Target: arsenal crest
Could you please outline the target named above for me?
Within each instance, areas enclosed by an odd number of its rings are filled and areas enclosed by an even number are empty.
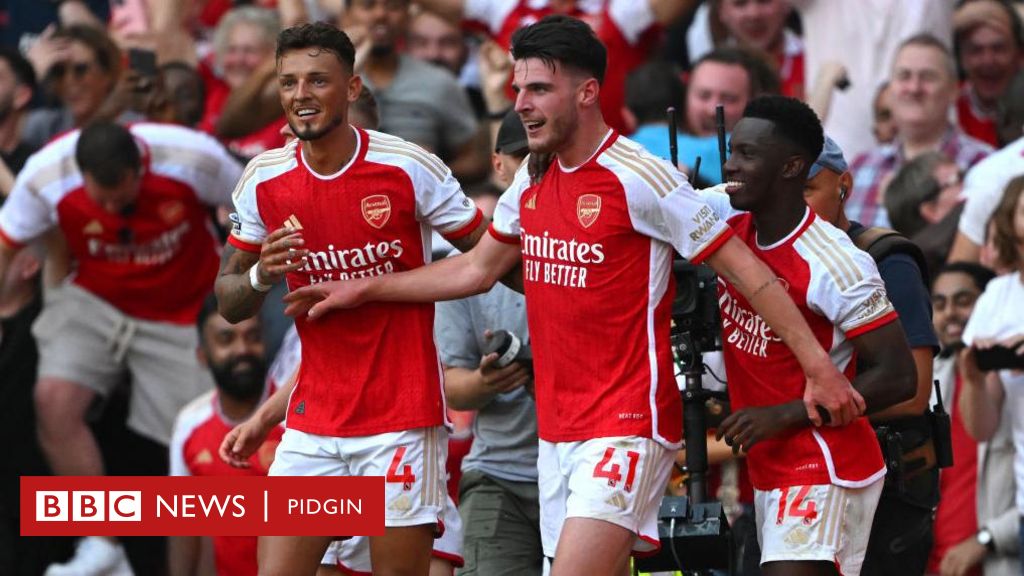
[[[589,228],[597,219],[600,213],[601,207],[601,197],[595,194],[586,194],[579,197],[577,204],[577,214],[580,224],[585,228]]]
[[[162,202],[158,208],[159,215],[164,222],[169,225],[172,225],[184,219],[185,215],[185,205],[180,201],[174,201]]]
[[[391,206],[389,198],[384,195],[373,195],[364,198],[361,203],[361,209],[364,219],[372,226],[378,229],[382,228],[389,219],[391,214]]]

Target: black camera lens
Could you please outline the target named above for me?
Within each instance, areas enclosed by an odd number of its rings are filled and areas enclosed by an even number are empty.
[[[498,330],[493,333],[491,338],[485,346],[484,354],[487,355],[494,353],[498,353],[498,358],[495,363],[498,367],[505,367],[523,356],[525,349],[520,339],[514,334],[506,330]]]

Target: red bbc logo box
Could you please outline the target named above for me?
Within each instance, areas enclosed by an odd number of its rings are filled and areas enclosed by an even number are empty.
[[[118,522],[141,522],[142,491],[95,491],[36,491],[35,518],[37,522],[103,522],[107,521]]]

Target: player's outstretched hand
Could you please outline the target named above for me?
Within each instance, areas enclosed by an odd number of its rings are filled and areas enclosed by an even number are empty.
[[[847,378],[830,363],[821,375],[808,375],[803,400],[808,417],[816,427],[826,423],[832,426],[840,426],[848,424],[865,412],[866,404],[861,394],[854,389]],[[819,405],[828,413],[828,422],[824,421],[818,409]]]
[[[786,416],[786,405],[779,406],[755,407],[744,408],[729,415],[717,429],[716,438],[720,440],[724,439],[727,444],[732,447],[733,453],[737,455],[740,451],[747,452],[757,443],[775,436],[790,426],[792,418]]]
[[[236,426],[226,435],[219,448],[218,452],[220,457],[225,463],[238,468],[246,468],[250,466],[248,460],[263,443],[269,433],[269,429],[262,426],[255,417],[253,417]]]
[[[345,309],[359,306],[363,302],[360,288],[363,284],[357,279],[353,280],[323,282],[299,288],[290,292],[283,299],[287,305],[285,312],[288,316],[297,317],[305,315],[312,319],[318,318],[329,311],[335,309]]]

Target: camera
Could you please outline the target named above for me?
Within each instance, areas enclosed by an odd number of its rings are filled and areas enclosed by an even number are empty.
[[[676,260],[673,264],[673,273],[676,283],[676,295],[673,301],[671,313],[673,342],[679,361],[687,367],[700,362],[700,353],[722,350],[721,328],[717,288],[717,277],[712,269],[705,265],[697,265],[685,260]]]
[[[1024,369],[1024,355],[1017,355],[1015,349],[1000,345],[996,345],[986,349],[975,348],[974,352],[978,368],[982,371],[991,371],[1007,369]]]
[[[532,369],[532,349],[512,332],[505,330],[495,330],[483,350],[485,356],[495,352],[499,355],[495,363],[497,367],[505,367],[516,361],[524,364]]]

